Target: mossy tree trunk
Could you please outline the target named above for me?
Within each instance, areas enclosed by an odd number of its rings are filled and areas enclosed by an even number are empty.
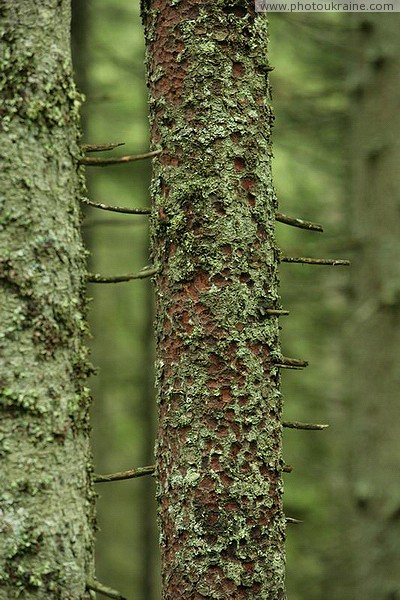
[[[85,255],[80,238],[78,197],[82,190],[77,165],[79,151],[77,143],[79,99],[71,75],[70,42],[70,4],[68,0],[7,0],[1,3],[0,14],[2,35],[1,50],[1,181],[0,348],[2,358],[0,378],[1,417],[0,428],[2,471],[0,497],[0,598],[51,598],[76,600],[89,597],[85,583],[92,570],[93,511],[88,433],[88,409],[90,397],[84,382],[89,368],[85,344]]]
[[[163,0],[148,0],[142,7],[146,38],[152,145],[164,151],[155,161],[152,185],[152,226],[153,258],[160,271],[156,278],[156,377],[159,406],[159,429],[156,453],[164,599],[283,599],[285,518],[282,510],[281,403],[278,368],[274,365],[280,358],[277,317],[266,317],[265,307],[279,307],[277,267],[278,253],[274,238],[275,202],[271,179],[270,129],[272,120],[268,80],[267,23],[265,15],[255,15],[253,2],[220,0],[167,3]]]
[[[347,400],[339,426],[345,433],[340,469],[336,477],[338,484],[336,499],[339,513],[336,520],[342,544],[337,548],[331,576],[331,599],[351,598],[355,600],[393,600],[400,597],[400,504],[398,480],[400,457],[400,406],[398,397],[400,332],[400,222],[399,207],[400,173],[398,167],[400,157],[399,130],[400,126],[398,73],[400,68],[399,37],[400,14],[354,15],[353,22],[355,29],[351,38],[355,41],[352,75],[353,88],[350,136],[351,175],[349,219],[351,233],[357,245],[351,271],[351,317],[347,324],[346,362],[347,366]]]

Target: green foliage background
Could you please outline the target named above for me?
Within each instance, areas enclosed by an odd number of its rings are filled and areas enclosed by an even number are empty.
[[[277,224],[279,245],[290,255],[347,258],[345,225],[342,211],[345,194],[344,134],[346,109],[345,76],[348,52],[346,26],[341,15],[277,14],[270,15],[271,34],[270,53],[275,70],[271,77],[276,118],[274,141],[274,176],[281,212],[324,223],[327,234],[306,232]],[[152,463],[155,411],[152,386],[151,284],[147,280],[113,285],[90,285],[93,363],[100,369],[93,381],[93,441],[96,472],[107,473]],[[144,46],[138,3],[100,0],[86,3],[84,11],[77,1],[74,26],[76,71],[87,100],[83,111],[84,139],[85,143],[126,142],[125,148],[114,150],[114,155],[146,151],[149,145],[144,67]],[[346,308],[345,296],[347,273],[322,267],[281,265],[283,306],[291,311],[291,315],[282,319],[283,354],[309,360],[312,365],[305,372],[283,371],[283,390],[286,400],[285,419],[328,423],[333,412],[340,410],[341,385],[336,342]],[[305,522],[289,529],[287,583],[290,600],[318,600],[329,597],[330,575],[326,565],[334,549],[335,528],[330,515],[335,499],[330,496],[330,468],[338,432],[285,431],[285,457],[295,470],[286,476],[286,513]],[[99,485],[97,564],[97,578],[136,600],[158,600],[159,596],[157,541],[152,478]],[[106,274],[133,272],[148,264],[148,234],[146,217],[114,214],[87,208],[82,228],[90,251],[89,270]],[[100,202],[131,207],[148,206],[149,162],[100,169],[88,168],[88,197]]]

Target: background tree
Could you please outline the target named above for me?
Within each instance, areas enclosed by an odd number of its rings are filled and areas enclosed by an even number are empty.
[[[400,526],[399,515],[400,501],[398,483],[400,409],[398,399],[399,366],[397,358],[399,346],[400,294],[399,244],[400,236],[399,202],[400,176],[398,166],[400,152],[399,139],[400,121],[399,110],[400,94],[398,74],[400,65],[398,32],[400,23],[399,13],[389,14],[353,15],[353,63],[349,77],[352,105],[350,124],[349,152],[351,171],[348,218],[352,243],[355,247],[351,283],[351,313],[346,324],[347,334],[346,404],[342,408],[339,425],[346,435],[338,467],[336,495],[340,515],[337,519],[340,533],[333,568],[342,574],[332,597],[359,600],[386,600],[400,598]]]
[[[1,407],[0,436],[1,442],[2,482],[0,498],[0,598],[50,598],[87,599],[86,582],[93,570],[93,495],[90,483],[91,466],[88,435],[88,407],[91,399],[84,382],[90,369],[84,338],[86,333],[84,292],[86,280],[85,256],[79,232],[80,218],[78,200],[82,188],[77,170],[79,151],[77,144],[80,100],[72,79],[70,49],[70,5],[68,1],[45,1],[20,0],[1,2],[1,145],[1,259],[0,263],[1,363],[0,387]]]
[[[95,401],[92,412],[94,457],[96,473],[108,473],[154,463],[154,395],[153,372],[152,287],[149,279],[135,282],[112,285],[90,285],[90,325],[94,335],[91,341],[92,356],[98,372],[90,381]],[[148,147],[147,97],[144,70],[144,43],[138,5],[120,0],[99,0],[94,4],[77,2],[74,37],[76,41],[75,68],[86,76],[80,78],[86,98],[82,111],[86,143],[125,142],[125,146],[114,150],[112,156],[140,152]],[[98,532],[96,536],[96,571],[99,578],[128,596],[159,599],[158,537],[155,517],[154,480],[150,477],[139,480],[98,485]],[[112,213],[83,205],[85,212],[82,230],[84,238],[90,249],[89,270],[107,275],[138,271],[148,263],[148,216]],[[146,207],[149,203],[150,161],[130,164],[87,169],[87,197],[96,201],[133,208]],[[98,153],[89,156],[111,156]]]
[[[274,70],[271,74],[275,120],[273,134],[274,150],[273,175],[281,211],[321,223],[324,229],[323,235],[277,223],[278,244],[292,255],[319,256],[349,255],[349,251],[343,202],[346,185],[346,163],[343,151],[346,130],[347,92],[345,81],[349,56],[349,35],[346,14],[280,14],[268,14],[270,25],[270,57]],[[281,265],[281,290],[283,306],[290,311],[290,316],[281,320],[283,353],[288,356],[300,356],[309,361],[309,367],[300,373],[292,370],[285,371],[282,380],[282,390],[285,400],[284,419],[329,423],[330,427],[322,432],[304,432],[285,429],[283,445],[285,461],[294,467],[292,473],[285,475],[285,512],[303,521],[301,525],[289,528],[286,541],[287,557],[286,582],[288,597],[292,600],[317,600],[329,598],[337,579],[329,580],[333,538],[337,528],[336,497],[329,495],[333,456],[340,443],[341,428],[336,427],[336,414],[343,395],[342,386],[336,385],[342,374],[341,351],[338,347],[346,312],[348,270],[344,269],[328,269],[304,266],[297,268]]]
[[[160,417],[157,444],[158,495],[161,535],[163,598],[284,598],[284,541],[285,519],[282,508],[281,406],[278,363],[282,362],[278,337],[278,318],[268,313],[268,309],[280,310],[277,286],[278,251],[274,242],[275,200],[271,180],[269,136],[271,117],[268,81],[267,26],[265,15],[255,15],[253,2],[189,2],[173,5],[156,1],[142,5],[146,39],[152,144],[164,150],[155,163],[152,185],[153,210],[152,215],[153,260],[160,271],[156,278],[156,376]]]

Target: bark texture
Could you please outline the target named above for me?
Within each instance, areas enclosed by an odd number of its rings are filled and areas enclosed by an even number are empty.
[[[0,444],[1,466],[0,515],[0,599],[56,598],[60,600],[89,598],[84,582],[92,570],[93,511],[87,415],[90,397],[84,381],[90,368],[83,339],[86,333],[84,289],[85,283],[85,254],[80,240],[78,200],[82,185],[78,171],[78,113],[80,101],[72,80],[70,50],[70,8],[68,0],[5,0],[0,3],[1,57],[0,153],[2,166],[0,174],[1,243],[0,340]]]
[[[399,394],[400,368],[398,359],[400,344],[400,223],[399,212],[400,198],[400,142],[398,134],[400,127],[398,72],[400,68],[399,36],[400,14],[358,15],[353,18],[357,28],[355,63],[353,67],[353,110],[351,116],[351,138],[352,198],[350,220],[353,236],[358,244],[358,250],[352,263],[352,316],[348,332],[349,394],[346,425],[350,422],[342,467],[346,475],[347,489],[339,501],[346,529],[342,532],[345,543],[340,551],[341,563],[338,567],[343,574],[337,582],[334,598],[351,598],[355,600],[395,600],[400,598],[400,497],[399,493],[400,435],[400,411]]]
[[[163,599],[284,599],[284,552],[285,520],[282,508],[281,403],[277,363],[280,359],[277,317],[266,314],[265,308],[279,308],[277,265],[278,253],[274,238],[275,199],[271,179],[270,129],[272,120],[268,79],[267,26],[265,15],[255,15],[253,2],[226,0],[171,2],[147,0],[142,7],[146,38],[152,145],[164,152],[154,160],[152,230],[153,258],[161,273],[156,276],[156,378],[159,406],[159,427],[157,447],[159,516],[161,532]]]

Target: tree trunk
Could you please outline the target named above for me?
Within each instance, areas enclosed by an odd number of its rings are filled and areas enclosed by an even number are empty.
[[[271,179],[270,129],[272,120],[268,80],[267,29],[266,15],[255,15],[253,2],[218,0],[203,2],[192,0],[173,4],[160,0],[151,0],[142,7],[146,38],[152,145],[164,151],[155,162],[152,186],[152,226],[153,258],[160,271],[156,278],[156,377],[159,407],[159,427],[157,449],[158,500],[161,535],[163,599],[284,599],[284,553],[285,519],[282,508],[281,405],[278,368],[274,365],[280,358],[277,317],[266,317],[265,307],[279,307],[277,265],[278,252],[274,240],[274,196]]]
[[[400,68],[399,37],[400,14],[357,15],[358,36],[356,50],[356,63],[353,67],[355,85],[351,121],[352,207],[350,217],[353,236],[359,244],[352,268],[352,289],[351,324],[349,328],[348,360],[351,370],[349,380],[348,420],[350,424],[347,434],[349,442],[342,467],[347,476],[347,491],[339,506],[349,509],[350,527],[351,536],[341,554],[344,559],[342,580],[347,581],[349,595],[344,595],[339,587],[337,598],[350,597],[355,600],[394,600],[400,597],[400,504],[398,474],[400,459],[400,407],[398,395],[400,372],[398,357],[400,346],[400,226],[399,207],[400,174],[398,166],[400,157],[399,132],[400,126],[398,73]]]
[[[90,456],[88,434],[88,409],[90,397],[84,381],[90,368],[85,345],[85,256],[79,233],[80,216],[77,200],[82,191],[77,166],[79,152],[77,143],[79,99],[71,75],[70,44],[70,3],[66,0],[6,0],[1,3],[2,52],[1,158],[1,195],[2,228],[0,314],[2,367],[0,376],[1,404],[0,436],[2,468],[0,502],[1,535],[0,540],[0,598],[52,598],[76,600],[89,597],[85,583],[92,570],[93,494],[90,483]]]

